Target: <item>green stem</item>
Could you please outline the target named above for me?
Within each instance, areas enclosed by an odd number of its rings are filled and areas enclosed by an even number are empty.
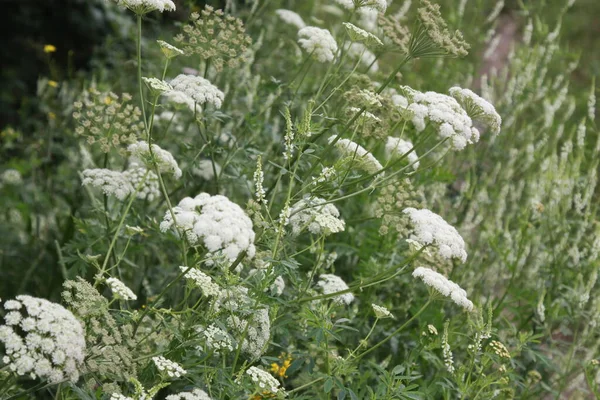
[[[139,88],[140,100],[141,107],[144,124],[147,133],[149,136],[148,127],[148,123],[146,117],[145,106],[144,101],[142,81],[142,71],[141,66],[142,62],[141,53],[142,27],[142,16],[138,14],[137,19],[137,56],[138,84]]]

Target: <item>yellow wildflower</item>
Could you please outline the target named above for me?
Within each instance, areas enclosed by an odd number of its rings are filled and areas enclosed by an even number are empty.
[[[56,81],[50,80],[48,81],[48,85],[54,88],[58,87],[58,83]]]
[[[57,50],[55,46],[51,44],[46,44],[44,47],[44,52],[47,53],[52,53],[57,51],[55,50]]]
[[[281,378],[287,378],[287,370],[291,364],[292,358],[291,354],[282,353],[279,357],[281,363],[272,363],[270,370],[274,376]]]
[[[52,120],[56,119],[56,114],[52,112],[48,112],[48,114],[47,114],[49,119]]]

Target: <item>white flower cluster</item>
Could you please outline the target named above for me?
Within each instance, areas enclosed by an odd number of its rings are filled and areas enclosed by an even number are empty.
[[[204,337],[205,343],[208,348],[217,352],[224,350],[233,351],[232,340],[228,333],[213,324],[205,328],[199,327],[195,328],[197,332]]]
[[[374,304],[372,304],[372,307],[375,314],[377,318],[383,319],[384,318],[394,318],[393,314],[385,307]]]
[[[156,357],[152,357],[152,360],[157,368],[160,372],[165,374],[168,378],[178,378],[188,373],[178,364],[161,356]]]
[[[117,4],[117,5],[125,7],[129,9],[137,14],[143,14],[154,11],[164,12],[165,11],[175,11],[176,7],[172,0],[114,0]]]
[[[218,296],[221,292],[220,288],[217,284],[213,282],[211,277],[205,274],[201,271],[195,268],[191,268],[184,266],[179,266],[180,270],[184,272],[189,269],[185,276],[189,281],[193,282],[194,286],[198,287],[202,291],[205,296]]]
[[[286,23],[296,26],[299,29],[303,29],[306,25],[301,16],[295,12],[285,9],[279,9],[274,12]]]
[[[469,300],[468,300],[466,291],[458,285],[439,273],[425,267],[417,267],[412,274],[416,278],[421,278],[423,282],[445,296],[450,297],[453,302],[462,307],[468,311],[472,311],[474,307],[473,303]]]
[[[449,89],[450,95],[456,99],[473,119],[478,120],[488,125],[488,126],[496,136],[501,131],[502,120],[500,116],[496,111],[494,106],[490,103],[470,90],[457,87],[453,87]]]
[[[196,167],[192,168],[192,173],[197,176],[207,181],[214,179],[215,173],[218,175],[221,173],[221,167],[218,163],[214,163],[214,169],[213,166],[213,162],[208,159],[203,159],[198,162]]]
[[[373,174],[379,172],[383,167],[379,161],[369,152],[358,144],[348,139],[338,139],[334,146],[345,156],[354,159],[359,162],[359,166],[367,172]],[[328,140],[330,144],[335,140],[336,136],[331,136]]]
[[[191,98],[200,105],[207,103],[212,104],[218,109],[220,108],[224,99],[224,93],[215,86],[211,84],[208,80],[198,76],[192,75],[181,74],[171,80],[170,84],[175,92],[180,92]]]
[[[182,176],[182,172],[172,154],[155,144],[150,147],[146,141],[137,141],[139,142],[130,144],[127,149],[131,156],[131,161],[138,164],[145,165],[151,170],[153,162],[157,162],[156,163],[160,172],[172,173],[176,180]]]
[[[110,396],[109,400],[135,400],[130,397],[122,395],[123,394],[114,393]]]
[[[299,38],[298,42],[304,50],[316,58],[320,63],[331,62],[335,58],[335,54],[338,50],[338,49],[335,39],[327,29],[323,29],[311,26],[307,26],[299,30],[298,33]]]
[[[412,89],[408,87],[404,86],[402,88],[407,97],[409,105],[406,109],[412,113],[412,122],[418,132],[425,130],[427,120],[436,127],[438,134],[441,138],[449,138],[454,149],[461,150],[465,148],[467,144],[476,143],[479,139],[479,131],[474,127],[471,119],[467,113],[453,97],[435,92],[427,92],[423,93]]]
[[[450,225],[440,216],[427,209],[417,209],[410,207],[403,210],[403,213],[408,215],[414,227],[415,240],[423,245],[436,244],[438,248],[438,253],[445,258],[457,258],[465,262],[467,258],[467,253],[465,249],[465,242],[456,229]]]
[[[401,157],[406,155],[408,161],[412,166],[415,170],[419,168],[419,158],[415,150],[413,150],[413,145],[410,141],[390,136],[388,136],[385,148],[386,158],[391,159]]]
[[[22,177],[20,173],[20,172],[15,169],[8,169],[4,171],[0,177],[0,182],[4,184],[11,185],[20,185],[22,182]]]
[[[345,222],[339,218],[340,216],[339,210],[332,204],[328,203],[324,199],[316,197],[305,197],[293,205],[290,211],[289,224],[292,228],[292,232],[297,235],[302,231],[307,228],[309,232],[316,235],[321,234],[325,236],[345,230]]]
[[[331,274],[323,274],[319,276],[319,280],[316,285],[322,288],[323,293],[327,295],[350,289],[349,288],[348,285],[338,276]],[[354,295],[348,292],[334,297],[332,300],[338,304],[344,304],[349,305],[354,299]]]
[[[189,197],[183,199],[173,210],[176,220],[176,227],[186,233],[189,242],[193,245],[201,241],[210,253],[221,251],[231,261],[235,260],[241,252],[245,251],[247,256],[251,258],[255,255],[254,239],[255,235],[252,226],[252,221],[238,205],[230,201],[227,197],[220,195],[211,196],[206,193],[201,193],[193,199]],[[165,232],[174,225],[173,217],[168,209],[160,226],[161,231]]]
[[[193,389],[193,392],[182,392],[175,394],[170,395],[165,398],[165,400],[212,400],[212,398],[204,391],[200,389]]]
[[[15,300],[9,300],[4,303],[6,313],[4,317],[5,325],[0,325],[0,341],[3,345],[5,353],[2,361],[12,371],[21,376],[28,375],[33,379],[38,377],[53,383],[58,383],[66,379],[75,383],[79,378],[79,372],[84,360],[86,347],[84,331],[81,324],[72,313],[60,305],[47,300],[20,294]]]
[[[167,92],[163,93],[163,97],[169,101],[178,105],[182,105],[186,107],[193,112],[196,107],[194,99],[182,92],[172,90]]]
[[[245,372],[250,376],[252,380],[261,390],[265,390],[275,394],[279,392],[280,388],[280,382],[276,379],[269,373],[259,368],[252,366]]]
[[[170,84],[160,79],[152,77],[142,77],[143,81],[154,94],[157,95],[167,92],[172,91],[173,89]]]
[[[136,300],[137,298],[134,292],[123,283],[119,279],[111,277],[106,280],[106,282],[113,293],[114,297],[118,299],[127,300]]]
[[[175,57],[179,55],[185,55],[184,51],[166,42],[161,40],[156,40],[159,45],[163,54],[169,59]]]
[[[146,199],[151,202],[160,195],[157,174],[140,166],[135,162],[131,164],[129,169],[123,172],[115,171],[107,169],[87,169],[82,172],[82,185],[89,185],[100,188],[106,195],[113,196],[122,201],[128,196],[135,192],[138,199]],[[142,183],[144,177],[147,179]]]
[[[346,47],[347,53],[351,58],[358,59],[364,67],[370,67],[369,71],[376,72],[379,70],[379,65],[376,60],[376,56],[370,51],[362,44],[353,42]]]
[[[374,45],[383,46],[383,42],[376,36],[369,32],[362,29],[358,27],[353,24],[346,22],[343,23],[349,36],[352,41],[360,43],[364,43],[367,45]]]
[[[257,359],[263,354],[266,349],[270,336],[270,330],[271,326],[269,312],[269,308],[265,307],[257,310],[254,310],[251,315],[242,319],[237,316],[229,316],[226,322],[240,334],[246,333],[246,337],[242,344],[242,350],[254,358]]]

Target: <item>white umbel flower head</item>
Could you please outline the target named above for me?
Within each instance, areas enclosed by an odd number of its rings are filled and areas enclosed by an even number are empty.
[[[419,168],[419,158],[417,154],[413,149],[413,144],[409,141],[394,137],[388,136],[385,148],[386,158],[391,159],[406,156],[409,162],[415,170]]]
[[[197,327],[196,330],[203,337],[205,341],[206,347],[210,350],[217,352],[225,350],[233,351],[232,340],[228,333],[213,324],[205,328],[201,327]]]
[[[417,209],[410,207],[403,210],[403,213],[408,215],[414,227],[414,233],[415,237],[413,239],[422,245],[429,245],[434,244],[438,249],[438,253],[443,257],[448,259],[453,258],[457,258],[464,262],[467,260],[467,253],[465,249],[465,242],[456,229],[450,225],[440,216],[427,209]]]
[[[184,55],[184,51],[166,42],[161,40],[156,40],[159,45],[163,54],[169,59],[173,58],[179,55]]]
[[[113,0],[120,6],[126,7],[135,13],[142,15],[154,11],[164,12],[165,11],[175,11],[176,7],[172,0]]]
[[[202,105],[206,103],[213,104],[215,108],[219,109],[221,106],[224,99],[224,93],[215,86],[211,84],[208,80],[198,76],[190,75],[180,74],[169,83],[173,88],[174,91],[183,93],[194,100],[197,104]]]
[[[383,42],[376,36],[371,33],[360,28],[348,22],[344,22],[343,24],[349,36],[352,41],[360,43],[364,43],[368,46],[374,45],[379,46],[383,46]]]
[[[291,225],[293,233],[297,236],[302,230],[306,229],[313,234],[322,234],[326,236],[335,233],[345,230],[345,222],[339,218],[340,214],[338,209],[332,204],[328,203],[324,199],[316,197],[307,197],[294,204],[290,210],[289,225]]]
[[[138,199],[152,201],[160,196],[160,193],[158,177],[154,172],[134,162],[131,162],[129,168],[122,173],[131,186],[132,190],[137,190],[136,196]]]
[[[279,16],[279,18],[287,23],[295,26],[299,29],[303,29],[306,25],[301,16],[295,12],[285,9],[279,9],[274,12]]]
[[[345,8],[350,10],[357,9],[363,9],[377,11],[385,13],[387,6],[387,0],[335,0],[335,2]]]
[[[0,183],[3,183],[9,185],[20,185],[22,182],[22,177],[19,171],[15,169],[8,169],[4,171],[0,177]]]
[[[320,63],[331,62],[335,58],[335,54],[338,49],[335,39],[327,29],[323,29],[311,26],[307,26],[299,30],[298,33],[299,38],[298,42],[307,53],[312,54]]]
[[[247,256],[251,258],[255,255],[254,239],[255,235],[252,226],[252,221],[238,205],[230,201],[227,197],[220,195],[211,196],[206,193],[202,193],[194,198],[184,198],[173,210],[175,216],[177,228],[183,231],[192,245],[202,242],[210,253],[221,251],[230,261],[234,261],[243,250]],[[170,210],[165,213],[164,219],[160,226],[161,231],[165,232],[172,227],[174,223]]]
[[[212,400],[212,398],[204,391],[200,389],[193,389],[192,392],[182,392],[175,394],[170,395],[165,398],[165,400]]]
[[[196,167],[192,167],[192,174],[193,174],[207,181],[213,180],[216,172],[217,176],[221,174],[221,169],[220,165],[208,159],[202,159],[197,163]]]
[[[16,299],[5,302],[4,308],[7,312],[5,316],[5,325],[0,325],[0,341],[3,345],[5,354],[2,360],[11,371],[21,376],[27,375],[33,379],[38,377],[51,383],[57,383],[66,379],[75,383],[79,378],[79,372],[83,364],[86,347],[84,331],[81,324],[72,313],[60,305],[47,300],[20,294]]]
[[[365,67],[370,67],[369,71],[376,72],[379,70],[379,65],[374,54],[366,48],[366,46],[361,43],[356,43],[354,42],[349,44],[346,48],[348,56],[355,59],[359,59],[361,64]]]
[[[335,293],[349,289],[348,285],[342,280],[339,276],[331,274],[323,274],[319,276],[319,280],[316,285],[319,286],[326,295]],[[336,296],[332,299],[335,303],[340,304],[344,304],[349,305],[354,299],[354,295],[351,293],[344,293]]]
[[[87,169],[82,172],[82,185],[92,185],[90,186],[101,188],[104,193],[108,196],[113,196],[122,201],[135,190],[125,175],[118,171],[114,171],[107,169]]]
[[[379,161],[369,152],[361,146],[354,142],[348,139],[338,139],[334,146],[346,157],[352,158],[356,161],[358,161],[359,167],[372,174],[379,172],[383,167]],[[330,144],[335,140],[336,136],[331,136],[328,140]]]
[[[221,292],[220,288],[217,284],[213,282],[212,278],[201,271],[195,268],[191,268],[184,266],[179,266],[180,270],[183,272],[188,271],[185,275],[185,278],[202,291],[205,296],[218,296]]]
[[[158,96],[160,94],[173,90],[170,84],[160,79],[152,77],[142,77],[142,79],[154,95]]]
[[[276,379],[269,373],[259,368],[253,366],[249,368],[245,373],[251,377],[251,379],[260,390],[261,392],[266,391],[275,394],[280,391],[280,382]]]
[[[139,141],[136,143],[130,144],[127,149],[131,155],[131,161],[138,164],[145,165],[152,170],[153,166],[154,161],[161,172],[172,173],[176,180],[182,176],[182,172],[172,154],[155,144],[151,146],[152,151],[151,152],[147,142],[143,141]]]
[[[153,361],[156,367],[160,372],[163,375],[169,378],[179,378],[187,373],[179,364],[173,361],[169,360],[161,356],[156,357],[152,357],[152,361]]]
[[[119,279],[111,277],[106,280],[107,285],[108,285],[112,292],[114,297],[118,299],[127,300],[136,300],[137,298],[134,292],[123,283]]]
[[[381,319],[388,318],[394,318],[393,314],[385,307],[374,304],[372,304],[372,307],[375,314],[377,318]]]
[[[473,303],[469,300],[468,300],[466,291],[458,285],[439,273],[425,267],[417,267],[413,273],[413,277],[419,278],[427,285],[431,287],[444,296],[451,298],[452,301],[463,308],[468,311],[472,311],[474,307]]]
[[[496,112],[495,107],[490,103],[470,90],[457,87],[452,87],[449,91],[450,95],[456,99],[463,107],[471,118],[485,123],[491,130],[494,135],[496,135],[500,133],[502,122],[500,115]]]

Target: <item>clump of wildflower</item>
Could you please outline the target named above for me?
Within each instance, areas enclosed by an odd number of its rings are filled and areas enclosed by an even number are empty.
[[[217,177],[221,172],[221,166],[215,162],[209,159],[203,159],[198,162],[196,166],[192,168],[192,174],[193,174],[207,181],[214,179],[216,171]]]
[[[465,262],[467,258],[467,254],[464,241],[456,229],[450,225],[440,216],[427,209],[417,209],[410,207],[404,209],[403,213],[408,215],[414,227],[415,240],[424,245],[429,245],[434,244],[438,247],[438,251],[441,256],[445,258],[457,258]]]
[[[136,163],[147,166],[150,170],[155,164],[161,172],[172,173],[176,180],[182,176],[182,172],[172,154],[155,144],[150,147],[146,141],[139,141],[128,146],[127,150],[131,155],[131,159],[132,163]]]
[[[22,177],[19,171],[15,169],[6,169],[0,176],[0,181],[2,184],[13,185],[20,185],[22,182]]]
[[[154,11],[164,12],[165,11],[175,11],[176,7],[172,0],[113,0],[117,5],[128,8],[135,13],[141,15]]]
[[[200,105],[207,103],[212,104],[218,109],[220,108],[224,99],[224,93],[215,86],[211,84],[208,80],[198,76],[181,74],[169,82],[175,92],[180,92],[191,98]]]
[[[279,16],[279,18],[287,23],[295,26],[299,29],[303,29],[306,25],[301,16],[295,12],[285,9],[279,9],[274,12]]]
[[[410,30],[396,19],[391,17],[387,17],[382,14],[379,14],[377,22],[382,31],[384,36],[397,48],[406,55],[409,51],[410,35]]]
[[[350,43],[346,48],[348,56],[354,59],[358,59],[363,66],[369,68],[369,71],[376,72],[379,70],[379,65],[377,61],[377,57],[372,52],[368,50],[366,46],[360,43]]]
[[[257,160],[256,167],[253,177],[254,181],[256,201],[260,204],[267,205],[268,202],[266,198],[266,191],[264,188],[264,174],[262,168],[262,157],[258,156]]]
[[[340,214],[338,209],[332,204],[328,203],[324,199],[316,197],[305,197],[293,205],[290,210],[289,225],[291,225],[293,234],[296,235],[300,234],[304,229],[308,229],[309,232],[316,235],[322,234],[327,236],[333,233],[342,232],[345,228],[345,222],[339,218]]]
[[[86,350],[85,333],[81,324],[72,313],[60,305],[47,300],[24,295],[18,295],[15,300],[9,300],[4,303],[5,317],[5,324],[0,326],[0,341],[3,345],[5,354],[2,361],[9,369],[18,375],[23,376],[27,375],[33,379],[40,378],[55,384],[66,379],[75,383],[79,377],[79,372],[82,366]]]
[[[191,268],[184,266],[179,266],[180,270],[183,272],[188,271],[185,275],[185,278],[202,291],[205,296],[218,296],[221,292],[220,288],[217,284],[213,282],[212,278],[201,271],[195,268]]]
[[[379,38],[373,34],[358,27],[348,22],[344,22],[343,24],[349,37],[350,37],[351,41],[359,43],[363,43],[367,46],[383,46],[383,42]]]
[[[420,23],[419,28],[411,39],[409,53],[413,58],[444,56],[457,57],[467,56],[470,46],[464,39],[461,31],[450,32],[440,12],[440,6],[427,0],[421,0],[421,6],[418,10],[417,16]]]
[[[224,350],[233,351],[232,340],[228,333],[223,330],[215,325],[213,324],[205,328],[201,327],[197,327],[196,330],[199,334],[203,336],[205,343],[207,348],[214,351],[218,353],[219,352]]]
[[[281,353],[282,354],[278,357],[280,361],[279,364],[275,362],[270,365],[270,370],[273,375],[279,378],[287,378],[287,373],[286,375],[288,369],[291,365],[292,359],[293,359],[291,354]]]
[[[374,213],[377,218],[381,218],[381,226],[379,230],[380,234],[384,235],[389,233],[391,229],[395,231],[402,236],[405,237],[410,234],[409,219],[402,212],[407,206],[416,207],[420,206],[421,203],[419,199],[423,196],[413,186],[410,180],[406,178],[396,178],[387,182],[379,191],[375,205]]]
[[[161,231],[165,232],[174,225],[185,234],[190,243],[194,245],[201,241],[211,254],[221,250],[230,261],[234,261],[241,252],[245,251],[247,256],[251,258],[255,255],[254,239],[255,234],[252,228],[252,221],[237,204],[230,201],[227,197],[220,195],[211,196],[206,193],[201,193],[193,199],[189,197],[183,199],[173,210],[176,221],[174,221],[170,209],[166,213],[164,219],[160,226]]]
[[[348,285],[338,276],[331,274],[323,274],[319,276],[319,280],[316,285],[321,288],[323,292],[323,294],[327,295],[347,290],[349,289]],[[344,293],[337,296],[333,297],[333,301],[338,304],[344,304],[349,305],[354,299],[354,294],[347,292],[349,293]]]
[[[354,142],[348,139],[340,139],[335,142],[335,146],[344,156],[352,159],[357,162],[358,166],[362,169],[371,174],[377,174],[383,167],[379,161],[369,152],[361,146]],[[331,136],[329,139],[329,144],[336,140],[337,136]]]
[[[493,340],[489,343],[490,346],[493,350],[495,354],[502,358],[510,359],[511,357],[510,353],[503,343]]]
[[[250,315],[242,315],[242,319],[238,315],[233,315],[227,318],[227,324],[236,331],[240,335],[245,334],[245,338],[242,344],[242,350],[255,359],[259,358],[265,352],[270,336],[270,327],[271,327],[268,307],[253,310]]]
[[[394,318],[393,314],[385,307],[374,304],[372,304],[372,307],[375,314],[377,318],[381,319],[388,318]]]
[[[176,394],[168,395],[164,400],[213,400],[205,391],[196,388],[189,392],[181,392]]]
[[[121,97],[111,92],[100,92],[93,88],[91,88],[82,94],[82,99],[74,103],[74,111],[72,115],[78,126],[75,130],[77,134],[87,137],[87,143],[92,144],[98,143],[103,152],[108,153],[112,147],[117,147],[122,144],[129,144],[134,143],[145,128],[144,122],[140,120],[142,113],[140,109],[130,103],[132,96],[124,92]]]
[[[230,15],[225,15],[222,10],[216,10],[212,7],[207,5],[200,13],[195,12],[190,15],[190,24],[183,26],[183,32],[175,37],[175,41],[181,44],[183,50],[187,55],[198,54],[202,60],[211,60],[211,64],[218,72],[222,70],[225,63],[231,68],[235,68],[247,60],[246,55],[248,49],[252,42],[251,38],[247,35],[242,21]]]
[[[193,112],[196,110],[196,104],[195,100],[191,97],[184,93],[179,91],[171,90],[163,93],[162,97],[166,99],[168,103],[169,102],[175,105],[175,108],[182,108],[184,106]]]
[[[122,173],[125,178],[130,184],[133,191],[137,190],[136,197],[141,200],[152,201],[160,196],[159,182],[158,177],[154,172],[132,161],[130,164],[128,169]]]
[[[410,141],[399,138],[388,136],[385,148],[386,156],[388,159],[392,159],[400,157],[407,157],[409,162],[415,170],[419,168],[419,158],[416,152],[413,148],[414,146]]]
[[[137,297],[134,292],[123,283],[119,279],[111,277],[106,280],[107,285],[108,285],[112,292],[114,297],[118,299],[127,300],[137,300]]]
[[[170,59],[175,57],[179,55],[184,55],[185,53],[180,49],[166,42],[161,40],[156,40],[159,45],[163,54],[164,54],[167,59]]]
[[[169,360],[161,356],[156,357],[152,357],[152,361],[160,372],[160,373],[165,375],[169,378],[178,378],[188,373],[180,365],[173,361]]]
[[[463,308],[468,311],[472,311],[474,307],[472,302],[468,300],[466,291],[459,286],[442,275],[428,268],[422,267],[417,267],[413,273],[413,277],[422,279],[425,284],[431,287],[444,296],[450,297],[452,301]]]
[[[337,43],[334,38],[328,30],[311,26],[307,26],[298,31],[298,42],[306,52],[310,54],[322,63],[334,61],[333,60],[338,49]]]
[[[107,169],[87,169],[82,172],[82,185],[92,185],[90,186],[101,188],[104,193],[108,196],[113,196],[122,201],[134,191],[134,189],[128,179],[120,172]]]
[[[502,120],[500,116],[496,111],[493,105],[484,99],[468,89],[463,89],[459,87],[453,87],[449,89],[450,95],[456,99],[460,103],[467,113],[472,119],[479,120],[487,125],[492,130],[493,134],[498,134],[501,128]]]
[[[427,92],[423,93],[412,89],[408,87],[404,86],[402,88],[410,104],[405,108],[412,113],[412,122],[418,132],[425,130],[427,120],[436,127],[439,136],[443,139],[451,139],[452,147],[458,150],[464,149],[467,144],[474,143],[479,140],[479,131],[473,126],[472,121],[468,114],[454,98],[446,95],[434,92]]]
[[[281,389],[280,388],[280,383],[272,375],[265,371],[259,368],[253,366],[249,368],[245,373],[250,376],[252,381],[262,390],[266,390],[274,394],[278,393]]]
[[[448,372],[453,374],[455,371],[453,356],[448,340],[449,320],[447,320],[444,325],[444,329],[442,339],[442,348],[444,363]]]

